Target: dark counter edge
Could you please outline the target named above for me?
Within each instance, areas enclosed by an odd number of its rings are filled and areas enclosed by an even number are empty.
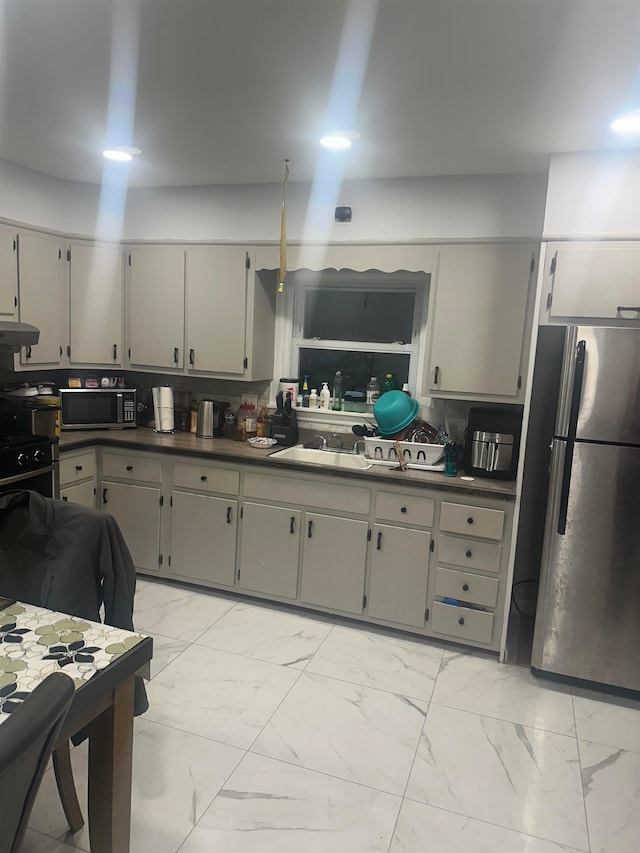
[[[227,439],[198,439],[209,442],[225,441],[225,451],[211,447],[194,448],[172,447],[166,443],[172,436],[165,434],[157,434],[145,428],[125,432],[92,431],[88,433],[68,431],[62,434],[59,444],[60,454],[89,447],[99,446],[165,454],[187,458],[197,458],[248,465],[256,467],[280,470],[288,470],[319,476],[422,489],[429,489],[478,497],[488,497],[514,502],[516,495],[516,483],[511,481],[475,480],[472,485],[460,479],[461,474],[454,480],[438,472],[408,472],[408,476],[401,471],[378,470],[374,467],[363,471],[328,468],[302,462],[272,459],[269,455],[281,449],[277,447],[266,450],[251,450],[251,454],[233,451],[237,447],[246,448]],[[427,473],[431,473],[436,476],[422,479]]]

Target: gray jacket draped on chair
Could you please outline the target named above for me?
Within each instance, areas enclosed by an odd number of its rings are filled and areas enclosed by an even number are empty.
[[[4,516],[0,541],[0,595],[93,621],[105,623],[125,630],[134,631],[132,617],[136,580],[136,573],[131,556],[116,521],[106,513],[64,501],[47,498],[35,492],[21,490],[0,494],[0,518],[6,513],[15,513],[16,525],[11,525],[11,518]],[[147,710],[148,704],[142,680],[138,678],[136,684],[135,713],[140,714]],[[104,605],[104,620],[99,612]]]

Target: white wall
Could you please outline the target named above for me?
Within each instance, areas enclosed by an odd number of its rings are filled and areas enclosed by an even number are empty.
[[[602,237],[623,239],[640,238],[640,149],[613,152],[583,152],[553,155],[550,162],[549,181],[544,224],[544,239],[574,238],[591,239]]]
[[[386,241],[516,238],[541,238],[547,181],[546,174],[447,177],[345,182],[340,188],[290,182],[287,197],[287,233],[290,241]],[[262,185],[136,189],[113,187],[103,193],[96,186],[62,181],[0,159],[0,217],[70,234],[132,240],[279,241],[282,187],[278,185]],[[353,218],[349,225],[334,224],[334,208],[339,205],[352,206]]]

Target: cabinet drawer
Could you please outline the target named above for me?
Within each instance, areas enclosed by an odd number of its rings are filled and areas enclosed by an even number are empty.
[[[376,499],[376,518],[392,521],[402,522],[429,527],[433,527],[435,500],[411,495],[407,496],[386,492],[378,492]]]
[[[61,456],[59,466],[60,485],[62,486],[74,483],[89,478],[95,478],[96,472],[95,452],[92,450],[85,453],[75,455],[71,457]]]
[[[491,643],[494,619],[493,613],[445,604],[441,602],[433,602],[432,627],[434,632],[471,641],[487,644]]]
[[[161,482],[161,461],[150,456],[134,455],[126,456],[103,451],[102,473],[103,477],[114,478],[136,481],[143,481],[157,483]]]
[[[499,581],[494,578],[489,578],[474,574],[438,567],[436,577],[435,595],[453,598],[467,602],[490,607],[496,607]]]
[[[443,502],[441,509],[440,530],[484,538],[498,540],[502,538],[504,525],[505,511],[489,509],[475,506]]]
[[[452,564],[457,566],[473,568],[481,571],[498,573],[500,569],[500,564],[502,548],[500,544],[460,538],[443,534],[438,539],[438,561]]]
[[[180,463],[175,463],[173,471],[173,487],[236,495],[239,491],[239,472],[231,470],[212,467],[205,465],[200,465]]]
[[[298,480],[291,477],[277,477],[254,474],[246,474],[244,480],[244,497],[266,500],[275,503],[282,503],[314,507],[357,514],[368,514],[370,509],[370,489],[348,486],[336,485],[335,480],[329,480],[323,477],[316,482]]]

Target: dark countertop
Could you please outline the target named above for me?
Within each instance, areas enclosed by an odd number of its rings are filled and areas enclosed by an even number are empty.
[[[472,480],[462,480],[463,472],[459,472],[455,479],[438,472],[410,470],[404,472],[375,465],[367,470],[343,470],[270,457],[271,453],[282,448],[255,449],[246,443],[233,441],[225,438],[215,439],[201,439],[190,433],[158,434],[147,428],[112,430],[67,431],[62,433],[59,443],[61,453],[95,445],[127,449],[159,452],[226,462],[248,464],[279,470],[290,470],[316,475],[355,479],[365,482],[417,488],[436,489],[466,495],[499,498],[509,501],[515,501],[516,482],[476,478]]]

